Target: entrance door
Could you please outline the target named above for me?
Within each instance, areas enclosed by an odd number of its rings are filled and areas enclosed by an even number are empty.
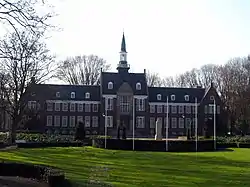
[[[129,128],[130,126],[130,117],[127,115],[122,115],[121,114],[120,119],[121,124],[119,125],[123,125],[126,127],[126,131],[127,130],[131,129]]]

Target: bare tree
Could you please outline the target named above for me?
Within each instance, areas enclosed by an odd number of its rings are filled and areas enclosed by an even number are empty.
[[[47,10],[49,10],[51,6],[45,6],[49,4],[43,0],[0,0],[0,20],[4,25],[11,26],[11,27],[19,36],[19,31],[17,30],[21,30],[25,29],[27,33],[28,32],[35,33],[38,31],[46,29],[52,26],[53,25],[48,24],[48,19],[55,15],[50,11]],[[35,7],[39,7],[40,9],[39,14]]]
[[[79,56],[68,58],[65,60],[58,63],[58,66],[57,71],[55,76],[60,80],[61,80],[69,84],[84,85],[95,85],[100,83],[100,79],[101,71],[106,71],[110,69],[110,64],[106,64],[108,63],[103,59],[95,55],[88,55],[90,56],[82,55],[84,56]]]
[[[11,117],[12,123],[10,127],[10,132],[11,142],[15,141],[16,134],[16,130],[17,126],[21,119],[26,105],[25,99],[25,95],[28,94],[27,90],[30,84],[42,82],[48,79],[52,74],[54,57],[49,54],[49,50],[47,49],[45,44],[40,41],[43,37],[43,33],[32,35],[28,32],[23,31],[19,35],[15,32],[6,36],[4,40],[0,40],[0,47],[3,56],[6,56],[0,62],[1,72],[4,77],[4,81],[1,85],[1,89],[3,92],[7,106],[5,106],[5,109]]]
[[[147,83],[149,87],[158,87],[162,86],[162,80],[158,73],[153,73],[148,71],[146,75],[146,77]]]
[[[170,77],[165,77],[162,81],[162,85],[165,87],[176,87],[176,83],[174,77],[172,76],[168,76]]]

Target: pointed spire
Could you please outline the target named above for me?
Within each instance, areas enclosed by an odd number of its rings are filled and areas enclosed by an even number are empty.
[[[126,44],[125,40],[124,31],[123,34],[121,46],[121,52],[127,52],[126,49]]]

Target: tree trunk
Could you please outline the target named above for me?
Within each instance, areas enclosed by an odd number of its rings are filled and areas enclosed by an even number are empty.
[[[14,144],[16,140],[16,135],[17,121],[15,117],[12,121],[11,125],[10,123],[9,132],[9,143]]]

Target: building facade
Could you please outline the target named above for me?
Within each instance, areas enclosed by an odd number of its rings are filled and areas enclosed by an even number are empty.
[[[30,86],[27,99],[28,105],[28,109],[33,115],[24,115],[24,122],[21,128],[27,128],[33,131],[52,133],[74,134],[77,124],[81,121],[85,124],[86,134],[98,134],[103,135],[105,130],[105,123],[107,126],[107,135],[116,137],[118,125],[122,125],[126,127],[127,136],[131,138],[134,125],[135,129],[135,137],[152,137],[155,133],[155,123],[157,119],[162,123],[162,134],[165,136],[167,120],[168,118],[169,136],[178,136],[185,135],[187,131],[187,127],[195,124],[196,114],[197,109],[198,129],[199,135],[204,135],[205,131],[213,132],[213,121],[215,115],[218,132],[224,131],[224,126],[222,122],[222,104],[220,98],[212,84],[209,88],[185,88],[163,87],[148,87],[146,79],[146,70],[142,73],[129,73],[130,66],[127,61],[127,54],[124,33],[123,35],[120,56],[120,60],[117,66],[117,72],[101,72],[100,85],[91,86],[81,85],[63,85],[41,84],[34,84]],[[216,113],[214,116],[214,101],[216,104]],[[27,121],[31,121],[27,126]]]

